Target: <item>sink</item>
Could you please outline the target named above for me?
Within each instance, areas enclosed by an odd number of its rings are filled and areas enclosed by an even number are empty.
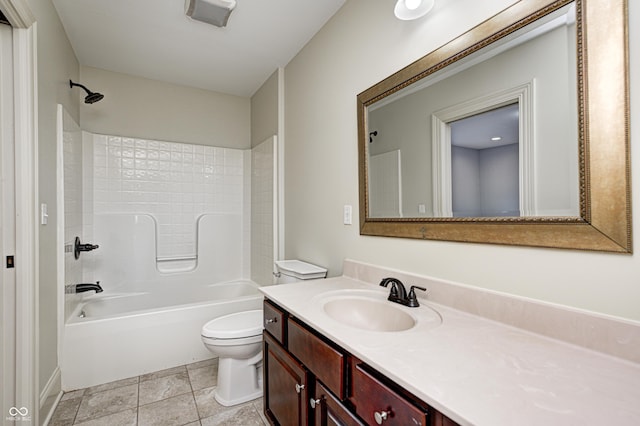
[[[328,301],[323,306],[324,312],[333,319],[345,325],[364,330],[377,331],[404,331],[412,328],[416,325],[416,321],[413,316],[404,311],[385,300],[379,300],[363,297],[348,296],[344,297],[338,297]]]
[[[415,308],[409,308],[387,300],[388,292],[383,290],[373,289],[353,288],[349,289],[332,290],[316,295],[311,304],[318,313],[340,325],[354,329],[370,332],[395,332],[412,331],[419,332],[428,330],[442,324],[442,317],[437,311],[425,304]]]

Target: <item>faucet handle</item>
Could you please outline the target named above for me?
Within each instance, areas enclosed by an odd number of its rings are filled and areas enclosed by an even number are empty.
[[[426,292],[427,290],[426,288],[417,286],[411,286],[410,289],[407,299],[407,306],[412,307],[418,307],[419,303],[417,297],[415,293],[415,289],[421,290]]]
[[[398,287],[397,286],[395,282],[392,282],[392,285],[390,291],[389,298],[395,297],[395,298],[399,297]]]

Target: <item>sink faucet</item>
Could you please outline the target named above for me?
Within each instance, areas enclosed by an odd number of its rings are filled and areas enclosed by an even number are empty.
[[[68,294],[80,293],[90,291],[95,291],[97,294],[103,291],[99,281],[95,283],[82,283],[73,285],[69,285],[65,286],[65,293]]]
[[[390,283],[391,285],[390,293],[387,300],[410,307],[418,307],[419,303],[415,292],[415,288],[426,292],[426,288],[417,286],[411,286],[408,294],[402,282],[396,278],[389,277],[381,280],[380,285],[386,288]]]

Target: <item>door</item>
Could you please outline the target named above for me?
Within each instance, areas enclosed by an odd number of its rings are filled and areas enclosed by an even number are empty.
[[[15,349],[16,345],[15,324],[15,302],[16,298],[15,287],[15,270],[8,262],[8,256],[13,256],[15,252],[15,201],[14,154],[13,74],[12,29],[9,25],[0,24],[0,240],[2,267],[0,275],[0,298],[1,316],[0,337],[2,361],[0,365],[0,389],[2,405],[1,418],[14,416],[19,408],[23,414],[22,407],[16,407],[16,377],[15,373],[16,369]]]

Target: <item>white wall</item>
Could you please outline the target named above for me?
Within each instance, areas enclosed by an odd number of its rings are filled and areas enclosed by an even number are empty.
[[[82,129],[93,133],[124,136],[145,139],[153,139],[222,147],[246,149],[250,147],[250,99],[246,98],[182,86],[84,66],[80,70],[82,83],[95,92],[99,92],[105,95],[104,99],[96,103],[89,105],[82,103],[80,109],[80,122]]]
[[[46,386],[58,366],[57,345],[57,310],[58,290],[56,280],[57,275],[56,250],[64,248],[57,247],[56,225],[57,221],[56,154],[57,104],[62,104],[76,122],[79,122],[79,109],[76,94],[69,89],[68,79],[77,79],[79,75],[79,65],[52,3],[48,1],[29,0],[29,5],[36,18],[37,23],[38,133],[38,172],[39,202],[48,204],[49,225],[39,227],[39,283],[38,318],[39,378],[40,392]]]
[[[279,120],[278,99],[279,91],[279,72],[277,69],[255,93],[251,98],[251,146],[255,147],[273,135],[277,135],[279,130],[278,128]]]
[[[423,19],[405,23],[394,18],[392,1],[349,0],[344,6],[285,68],[286,131],[286,257],[305,259],[329,268],[331,276],[340,275],[344,257],[417,273],[453,280],[471,285],[622,317],[640,320],[640,255],[625,255],[563,250],[360,236],[357,224],[358,199],[356,95],[404,66],[459,35],[513,3],[509,0],[455,0],[437,2],[433,12]],[[640,144],[640,120],[637,112],[640,108],[640,64],[640,3],[631,1],[629,5],[632,146]],[[640,200],[640,149],[632,151],[633,197]],[[343,204],[354,205],[354,226],[342,225]],[[637,225],[640,210],[635,209],[634,217]],[[636,252],[640,234],[635,230]]]

